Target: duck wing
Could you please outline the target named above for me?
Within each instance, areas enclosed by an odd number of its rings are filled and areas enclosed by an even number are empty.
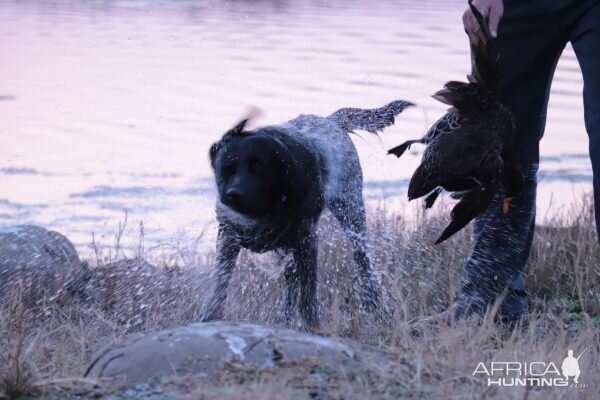
[[[409,184],[408,194],[409,200],[415,199],[424,196],[439,186],[443,186],[445,182],[457,181],[473,175],[491,158],[489,153],[494,149],[489,140],[486,140],[485,132],[473,131],[468,125],[464,125],[460,128],[453,130],[449,133],[440,134],[429,144],[424,153],[421,163],[414,173]]]
[[[448,112],[434,123],[428,131],[423,138],[423,142],[428,143],[441,134],[449,134],[462,127],[464,118],[460,114],[453,112]]]
[[[468,223],[486,210],[493,199],[499,188],[498,181],[494,180],[487,185],[475,188],[463,194],[462,195],[459,202],[455,205],[451,212],[451,222],[442,233],[435,243],[436,245],[444,241],[465,227]]]

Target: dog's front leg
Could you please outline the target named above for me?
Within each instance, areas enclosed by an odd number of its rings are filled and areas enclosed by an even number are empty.
[[[293,256],[288,261],[284,270],[285,286],[284,292],[280,307],[278,311],[278,320],[289,324],[295,316],[294,313],[296,312],[299,288],[299,280],[298,267]]]
[[[293,254],[296,271],[296,275],[300,288],[300,295],[299,308],[303,323],[303,327],[308,330],[315,330],[319,328],[319,321],[316,296],[317,280],[317,241],[315,229],[310,229],[310,231],[294,250]]]
[[[216,267],[213,273],[212,280],[214,287],[214,291],[205,308],[201,319],[203,322],[222,319],[224,308],[224,302],[226,298],[228,285],[240,250],[240,245],[234,233],[224,226],[220,226],[217,241],[217,250]]]

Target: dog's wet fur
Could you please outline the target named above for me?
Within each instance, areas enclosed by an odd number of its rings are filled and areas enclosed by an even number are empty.
[[[373,310],[378,306],[381,296],[381,287],[367,255],[365,242],[366,232],[365,210],[362,195],[363,177],[357,153],[348,133],[358,129],[376,133],[394,123],[394,117],[412,104],[404,101],[395,101],[381,108],[370,110],[344,108],[327,117],[302,115],[284,124],[260,128],[252,131],[245,130],[247,120],[241,121],[210,148],[210,158],[218,189],[217,214],[219,229],[217,244],[217,259],[214,280],[214,292],[204,311],[202,319],[208,321],[222,318],[228,284],[241,247],[257,252],[276,250],[292,255],[292,261],[285,268],[286,291],[281,315],[290,322],[298,302],[304,329],[318,329],[319,323],[316,301],[317,259],[317,223],[324,208],[328,208],[338,220],[353,244],[355,260],[359,268],[358,276],[364,309]]]

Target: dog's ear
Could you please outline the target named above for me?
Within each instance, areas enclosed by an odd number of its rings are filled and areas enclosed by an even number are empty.
[[[215,158],[217,153],[221,146],[220,147],[220,142],[217,142],[212,144],[209,151],[209,155],[212,168],[214,169],[215,167]]]
[[[215,159],[218,152],[230,141],[235,137],[244,134],[244,128],[248,121],[248,118],[241,121],[235,126],[223,135],[220,141],[217,142],[212,145],[209,151],[210,161],[211,159],[211,165],[214,170],[215,164]]]
[[[243,130],[249,119],[247,118],[241,121],[233,128],[224,135],[227,136],[236,136],[242,134]]]

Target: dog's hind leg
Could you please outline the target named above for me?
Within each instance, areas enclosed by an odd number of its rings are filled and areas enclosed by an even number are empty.
[[[295,269],[290,277],[294,279],[298,280],[292,283],[292,288],[294,284],[299,285],[300,293],[299,308],[303,323],[305,329],[310,330],[318,329],[320,325],[319,320],[316,295],[317,283],[317,240],[315,231],[312,228],[309,233],[304,237],[293,251],[294,265],[290,267]],[[292,282],[287,281],[288,285]]]
[[[328,203],[328,208],[340,223],[353,246],[353,253],[354,259],[359,268],[359,274],[358,278],[361,292],[363,307],[369,311],[372,311],[380,305],[381,287],[370,263],[366,249],[366,219],[364,203],[360,194],[350,197],[333,199]]]
[[[235,234],[225,227],[220,225],[218,234],[217,245],[216,269],[214,270],[212,279],[214,286],[214,291],[203,311],[201,320],[204,322],[209,321],[223,319],[224,304],[227,294],[227,290],[234,267],[235,267],[237,258],[240,251],[240,245],[237,240]]]

